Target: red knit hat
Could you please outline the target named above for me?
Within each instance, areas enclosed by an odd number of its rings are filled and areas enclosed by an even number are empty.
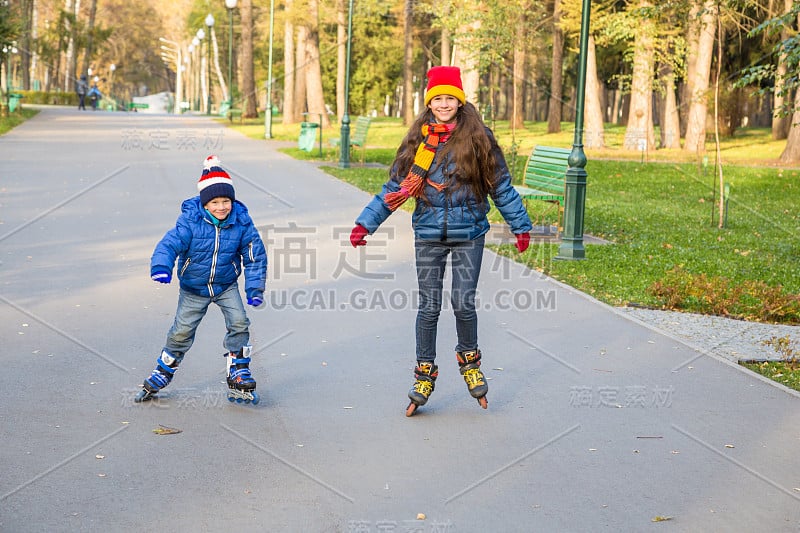
[[[424,101],[426,107],[434,97],[443,94],[454,96],[463,104],[467,101],[463,88],[461,78],[460,68],[452,66],[437,66],[430,69],[427,74],[428,81]]]
[[[200,195],[201,205],[205,206],[212,198],[225,197],[235,200],[235,193],[230,175],[220,167],[220,161],[216,155],[210,155],[205,159],[203,172],[197,186]]]

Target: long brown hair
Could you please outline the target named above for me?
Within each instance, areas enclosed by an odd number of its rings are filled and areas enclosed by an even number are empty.
[[[438,164],[449,159],[455,164],[446,176],[450,181],[448,189],[452,192],[451,188],[469,187],[474,197],[483,203],[495,182],[496,162],[492,142],[487,134],[484,124],[474,105],[468,102],[460,107],[455,118],[457,125],[444,147],[437,152],[436,157]],[[421,129],[424,124],[435,122],[434,115],[428,107],[419,115],[398,148],[394,162],[392,166],[394,177],[397,181],[402,181],[413,164],[414,156],[423,138]]]

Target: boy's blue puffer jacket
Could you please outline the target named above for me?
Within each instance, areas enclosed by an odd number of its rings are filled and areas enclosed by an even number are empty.
[[[488,201],[481,202],[472,195],[472,191],[465,187],[450,191],[448,187],[441,192],[427,184],[424,192],[430,204],[423,201],[418,201],[412,217],[412,224],[416,239],[423,240],[452,241],[461,241],[472,240],[488,232],[490,225],[486,217],[490,207]],[[497,163],[495,187],[490,191],[491,198],[514,234],[532,231],[532,224],[523,203],[516,190],[512,186],[510,173],[501,150],[497,144],[491,131],[487,128]],[[397,176],[397,169],[392,169],[391,177],[384,185],[381,191],[370,201],[356,220],[356,224],[363,226],[372,234],[392,213],[384,201],[385,194],[401,189],[399,183],[406,176]],[[443,183],[445,179],[442,162],[436,158],[426,178],[437,183]]]
[[[207,297],[218,295],[235,283],[244,267],[245,279],[245,292],[248,297],[265,290],[267,259],[265,248],[245,205],[238,201],[234,201],[230,215],[217,227],[211,221],[197,196],[183,201],[182,212],[173,229],[169,230],[157,245],[151,259],[151,275],[160,271],[171,273],[177,259],[178,265],[178,276],[181,288],[195,294]]]

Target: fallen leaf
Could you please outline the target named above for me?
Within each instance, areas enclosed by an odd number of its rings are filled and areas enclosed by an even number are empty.
[[[166,435],[177,434],[182,432],[182,430],[161,425],[159,427],[152,430],[154,434],[161,435]]]
[[[726,444],[725,447],[728,448],[735,448],[735,446],[731,444]]]
[[[658,522],[671,520],[673,518],[670,516],[660,516],[660,515],[653,518],[652,517],[652,522]]]
[[[102,477],[100,478],[106,477],[106,474],[102,473],[98,474],[98,477]]]
[[[106,457],[103,455],[98,454],[94,457],[96,457],[96,459],[103,459]]]
[[[416,519],[419,520],[424,520],[426,519],[426,515],[423,513],[418,513]]]

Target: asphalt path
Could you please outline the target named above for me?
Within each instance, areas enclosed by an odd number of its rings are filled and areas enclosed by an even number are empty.
[[[796,394],[627,317],[601,302],[486,250],[479,292],[480,343],[490,387],[488,411],[468,395],[454,357],[454,321],[449,307],[442,312],[438,344],[440,376],[430,403],[411,419],[404,416],[414,363],[415,277],[409,215],[399,211],[358,251],[348,244],[349,229],[371,196],[277,150],[279,142],[249,139],[208,118],[96,112],[50,107],[0,139],[0,366],[0,531],[422,531],[476,532],[591,531],[800,531],[800,402]],[[249,310],[255,354],[252,368],[262,400],[258,406],[230,404],[225,398],[222,316],[213,305],[172,384],[153,402],[135,405],[133,397],[153,367],[176,309],[177,285],[160,286],[149,279],[149,258],[155,244],[174,223],[182,200],[194,195],[205,156],[216,152],[266,239],[270,265],[265,308]]]

